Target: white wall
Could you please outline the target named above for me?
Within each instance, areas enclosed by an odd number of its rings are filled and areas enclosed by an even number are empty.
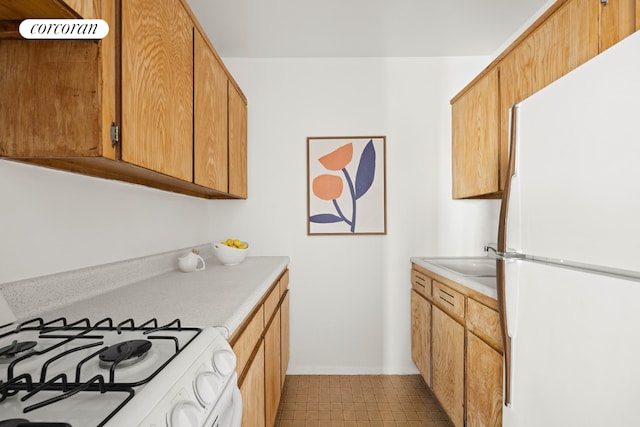
[[[498,205],[496,201],[451,201],[450,100],[487,62],[486,58],[245,59],[229,58],[225,62],[249,99],[249,199],[245,201],[214,201],[210,227],[214,239],[237,237],[248,240],[254,255],[278,254],[291,256],[291,373],[390,373],[415,372],[410,356],[409,311],[409,257],[423,255],[481,254],[483,243],[496,240]],[[388,232],[386,236],[307,236],[306,141],[307,136],[345,136],[349,135],[385,135],[387,139],[387,210]]]
[[[10,282],[183,248],[208,241],[209,207],[208,200],[194,198],[135,185],[89,177],[12,162],[0,159],[0,283]]]

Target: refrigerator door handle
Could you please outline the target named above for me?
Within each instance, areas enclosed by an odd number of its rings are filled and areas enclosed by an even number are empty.
[[[509,162],[502,197],[498,234],[498,242],[497,250],[502,256],[498,257],[496,274],[498,299],[500,311],[500,318],[504,349],[504,405],[511,406],[512,347],[508,329],[507,306],[505,287],[505,269],[507,250],[506,242],[507,236],[507,232],[506,228],[508,215],[509,200],[511,188],[511,182],[516,170],[516,149],[517,119],[518,103],[511,108],[510,127]]]

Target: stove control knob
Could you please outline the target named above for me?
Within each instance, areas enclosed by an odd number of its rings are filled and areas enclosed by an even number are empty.
[[[169,426],[172,427],[201,427],[201,410],[197,405],[192,402],[186,401],[176,403],[171,412]]]
[[[213,366],[216,372],[220,373],[222,376],[226,377],[232,374],[236,367],[237,360],[235,354],[230,350],[221,350],[214,353],[212,360]]]
[[[194,382],[194,390],[197,398],[203,407],[214,404],[218,399],[222,382],[221,378],[213,372],[201,372],[196,378]]]

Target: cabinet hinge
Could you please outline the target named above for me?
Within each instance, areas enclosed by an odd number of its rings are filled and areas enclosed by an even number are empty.
[[[114,147],[118,144],[119,140],[119,128],[114,122],[111,123],[110,132],[111,142],[113,147]]]

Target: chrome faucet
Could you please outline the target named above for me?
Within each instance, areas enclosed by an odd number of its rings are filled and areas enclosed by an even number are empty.
[[[495,257],[496,256],[498,255],[497,244],[495,243],[487,243],[484,247],[483,249],[485,254],[488,256],[489,256],[489,251],[493,251]]]

